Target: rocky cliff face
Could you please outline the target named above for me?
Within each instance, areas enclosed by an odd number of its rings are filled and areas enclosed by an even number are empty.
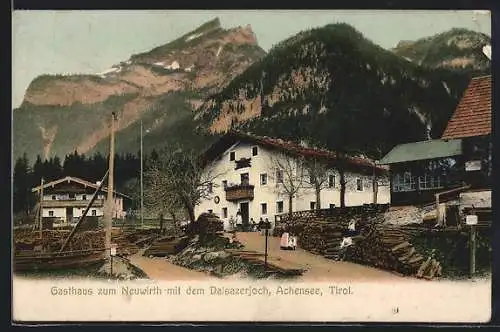
[[[180,100],[174,105],[168,103],[169,98],[176,94],[182,95],[182,102],[193,111],[202,101],[204,97],[217,92],[254,62],[263,57],[265,53],[259,46],[250,26],[223,30],[218,19],[206,23],[195,30],[167,44],[144,53],[133,55],[127,60],[115,65],[101,73],[93,75],[44,75],[33,80],[26,92],[21,108],[14,110],[14,155],[18,156],[25,152],[32,158],[43,152],[44,158],[55,154],[61,156],[76,149],[81,153],[86,153],[109,135],[108,122],[111,110],[118,113],[118,131],[121,132],[145,116],[149,119],[146,124],[152,133],[156,130],[161,130],[161,123],[167,122],[168,114],[174,111],[170,108],[178,106]],[[156,118],[149,118],[147,113],[155,113]]]

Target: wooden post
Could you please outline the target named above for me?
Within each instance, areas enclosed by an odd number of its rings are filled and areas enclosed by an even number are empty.
[[[106,254],[109,259],[110,255],[112,226],[113,210],[113,197],[114,185],[113,181],[114,177],[114,155],[115,147],[114,143],[115,129],[115,114],[113,111],[111,118],[111,134],[110,143],[109,160],[109,164],[108,171],[109,169],[108,183],[106,204],[104,220],[105,234],[105,242]]]
[[[476,225],[471,225],[470,228],[470,242],[469,246],[470,252],[470,275],[471,279],[474,275],[476,270]]]
[[[268,229],[266,224],[265,235],[265,263],[264,261],[265,270],[267,270],[267,266],[268,250]]]
[[[476,253],[476,225],[471,223],[470,228],[469,250],[470,254],[469,265],[469,275],[471,279],[474,275],[475,273]],[[474,206],[472,206],[471,214],[475,216]]]
[[[42,239],[43,229],[43,192],[44,180],[42,176],[41,181],[40,193],[39,212],[39,223],[40,239]]]
[[[441,217],[439,211],[439,194],[435,194],[435,205],[436,217],[436,221],[438,225],[441,225]]]

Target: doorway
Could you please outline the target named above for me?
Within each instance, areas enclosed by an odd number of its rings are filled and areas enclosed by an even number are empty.
[[[67,223],[71,223],[73,218],[73,208],[71,207],[67,207],[66,210],[66,221]]]
[[[249,203],[247,202],[243,203],[240,203],[240,210],[242,218],[243,225],[248,225],[249,219]]]

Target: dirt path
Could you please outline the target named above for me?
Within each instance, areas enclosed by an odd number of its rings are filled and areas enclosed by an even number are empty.
[[[136,254],[129,256],[130,263],[141,269],[150,278],[154,280],[207,280],[213,278],[203,272],[193,270],[179,266],[169,262],[164,257],[151,258],[143,256],[143,249]]]
[[[407,277],[403,277],[393,273],[349,262],[335,261],[311,253],[299,248],[294,251],[280,250],[280,239],[277,237],[268,237],[268,255],[270,257],[285,261],[307,270],[299,279],[302,281],[349,281],[391,281],[407,279]],[[258,251],[263,253],[265,245],[265,237],[255,232],[237,233],[237,239],[245,245],[245,249]]]

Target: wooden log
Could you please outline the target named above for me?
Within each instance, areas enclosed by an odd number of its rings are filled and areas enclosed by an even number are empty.
[[[404,248],[405,248],[411,245],[409,242],[405,241],[406,242],[401,243],[398,245],[392,248],[391,249],[392,252],[396,252],[401,249]]]
[[[422,264],[418,270],[416,275],[418,278],[422,278],[425,271],[429,265],[432,258],[430,255],[424,263],[422,263]]]

